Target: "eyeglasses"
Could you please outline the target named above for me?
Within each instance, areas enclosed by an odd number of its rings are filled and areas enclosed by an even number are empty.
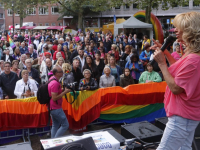
[[[57,71],[57,73],[63,73],[63,71]]]
[[[27,64],[31,64],[31,62],[26,62]]]

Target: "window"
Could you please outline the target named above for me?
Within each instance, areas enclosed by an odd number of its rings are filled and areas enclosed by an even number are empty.
[[[19,16],[20,13],[19,10],[16,12],[15,11],[15,16]]]
[[[189,7],[189,2],[185,2],[182,6],[183,7]]]
[[[13,11],[10,9],[8,9],[7,12],[8,16],[12,16],[13,15]]]
[[[50,24],[53,26],[56,26],[56,24],[54,23]]]
[[[41,23],[37,24],[40,26],[43,26],[43,24]]]
[[[200,6],[198,2],[196,4],[193,0],[193,7],[199,7]]]
[[[119,6],[115,7],[116,10],[121,8],[119,7],[121,6]]]
[[[48,7],[39,7],[39,15],[48,15]]]
[[[124,7],[124,9],[129,9],[130,8],[128,4],[125,4]]]
[[[133,4],[133,9],[136,9],[138,5],[139,4]]]
[[[36,8],[28,8],[27,11],[27,15],[36,15]]]
[[[3,13],[0,13],[0,18],[4,18],[4,17]]]
[[[52,14],[58,14],[59,12],[59,8],[57,6],[53,6],[51,9]]]
[[[60,26],[62,26],[62,23],[57,24]]]
[[[45,26],[49,26],[49,23],[45,23]]]

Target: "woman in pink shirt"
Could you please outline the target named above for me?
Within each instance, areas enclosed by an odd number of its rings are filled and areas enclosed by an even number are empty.
[[[161,142],[157,150],[192,150],[192,147],[191,147],[194,136],[195,129],[199,123],[200,119],[200,68],[200,12],[188,12],[186,13],[178,14],[175,18],[173,23],[175,27],[175,32],[177,36],[178,41],[186,45],[185,55],[183,55],[177,62],[166,49],[163,53],[160,49],[161,45],[154,41],[157,48],[154,54],[154,58],[158,63],[167,84],[164,101],[166,114],[168,118],[168,122],[165,129]],[[170,67],[168,68],[165,60],[165,56],[167,57]]]
[[[180,45],[176,45],[176,51],[171,54],[172,56],[175,60],[179,60],[182,56],[180,49]]]

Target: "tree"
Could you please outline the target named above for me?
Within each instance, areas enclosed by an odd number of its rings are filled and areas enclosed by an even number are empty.
[[[20,27],[21,27],[23,23],[23,19],[27,16],[35,11],[34,8],[36,8],[39,4],[41,5],[45,5],[48,0],[1,0],[3,4],[6,9],[11,9],[13,14],[14,11],[14,13],[19,15],[20,19]],[[12,6],[13,3],[13,8]]]
[[[93,14],[108,10],[109,9],[111,8],[111,4],[107,2],[109,1],[107,0],[54,0],[54,2],[56,2],[62,6],[60,11],[63,15],[72,16],[78,18],[78,27],[79,29],[83,29],[83,17],[89,14]]]

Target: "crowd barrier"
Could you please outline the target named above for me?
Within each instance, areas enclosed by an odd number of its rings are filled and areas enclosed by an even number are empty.
[[[132,85],[124,88],[118,87],[104,88],[93,91],[77,91],[75,97],[75,101],[72,105],[66,101],[72,102],[74,98],[72,93],[67,93],[67,100],[63,97],[63,103],[62,107],[69,121],[70,129],[76,130],[84,127],[92,122],[97,119],[104,122],[113,123],[122,123],[124,122],[129,123],[141,121],[145,120],[152,121],[156,118],[162,117],[166,116],[163,103],[165,90],[166,86],[166,82],[159,83],[152,83]],[[39,104],[36,97],[22,99],[18,99],[0,100],[0,131],[23,129],[31,128],[46,127],[48,120],[48,111],[46,106]]]

